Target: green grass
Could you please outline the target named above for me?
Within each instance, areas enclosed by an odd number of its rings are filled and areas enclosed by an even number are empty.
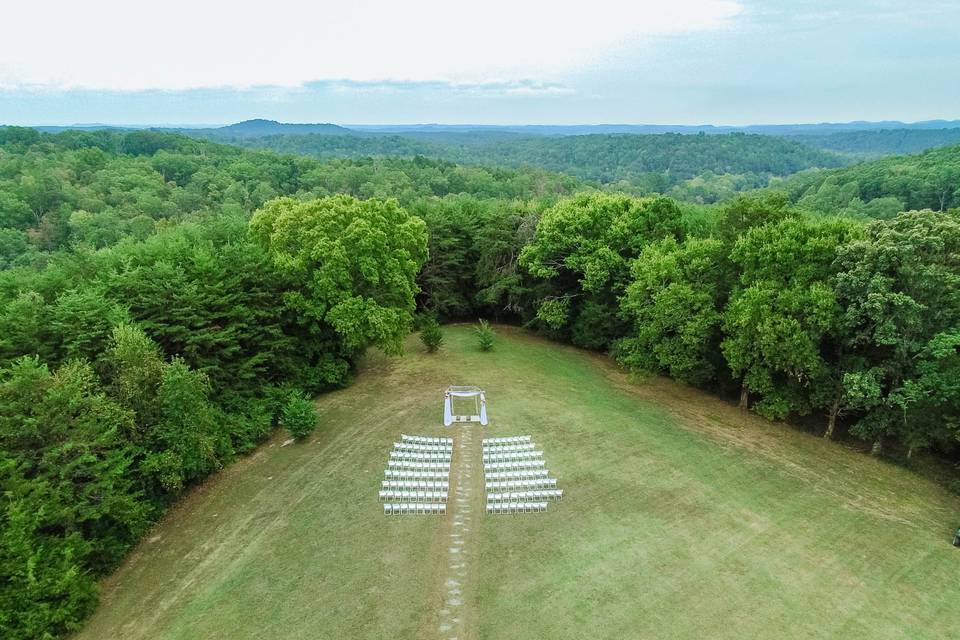
[[[389,450],[400,432],[441,434],[441,392],[447,384],[476,384],[486,389],[491,423],[483,435],[532,434],[567,494],[544,515],[483,516],[481,475],[473,473],[473,525],[465,546],[469,578],[464,586],[460,638],[956,638],[960,632],[960,551],[948,545],[953,525],[960,519],[960,500],[910,472],[803,433],[742,414],[715,398],[660,379],[632,384],[605,359],[499,327],[495,352],[479,353],[471,327],[447,327],[441,352],[428,356],[413,338],[402,360],[371,353],[352,387],[317,399],[322,426],[306,443],[284,446],[280,436],[188,496],[104,585],[103,604],[79,638],[169,639],[222,638],[439,638],[438,622],[448,570],[449,516],[385,518],[375,496]]]

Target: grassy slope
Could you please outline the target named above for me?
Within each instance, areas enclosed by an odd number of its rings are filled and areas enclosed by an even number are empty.
[[[467,638],[830,638],[953,638],[960,627],[960,553],[947,544],[960,501],[913,474],[821,440],[747,416],[706,395],[660,380],[631,385],[603,359],[502,329],[496,352],[477,353],[467,327],[448,328],[440,356],[425,356],[413,340],[407,357],[395,361],[371,354],[354,386],[318,399],[323,427],[309,443],[282,447],[279,438],[190,495],[105,585],[103,605],[79,638],[435,638],[447,567],[445,521],[436,517],[383,518],[375,494],[391,444],[400,432],[440,434],[440,390],[449,383],[480,384],[488,390],[492,435],[532,433],[568,495],[545,515],[478,517],[466,551],[471,576],[464,591]],[[483,492],[472,492],[477,512]]]

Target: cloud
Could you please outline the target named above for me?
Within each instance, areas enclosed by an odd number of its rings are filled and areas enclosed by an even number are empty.
[[[564,73],[599,64],[625,48],[635,47],[658,37],[726,28],[744,9],[735,0],[509,0],[466,2],[451,0],[357,0],[340,3],[274,0],[270,3],[170,0],[161,4],[111,0],[66,3],[51,0],[11,3],[4,11],[5,33],[0,42],[0,86],[103,89],[124,91],[150,89],[177,90],[204,87],[297,86],[319,78],[342,78],[359,82],[446,82],[459,90],[491,90],[496,82],[517,83],[502,90],[523,95],[565,91],[555,83]]]
[[[311,81],[302,85],[302,89],[360,94],[418,93],[423,94],[438,92],[448,95],[528,96],[568,95],[576,92],[573,89],[557,82],[543,82],[527,79],[474,82],[454,82],[442,80],[420,81],[378,80],[372,81],[342,79],[332,80]]]

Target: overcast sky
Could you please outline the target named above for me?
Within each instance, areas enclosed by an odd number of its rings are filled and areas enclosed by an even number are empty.
[[[897,119],[908,121],[960,117],[960,0],[653,0],[572,2],[565,0],[412,0],[331,2],[278,0],[268,2],[96,0],[81,2],[34,0],[4,6],[4,32],[0,42],[0,124],[118,123],[123,124],[219,124],[257,117],[296,122],[548,124],[601,123],[739,124]]]

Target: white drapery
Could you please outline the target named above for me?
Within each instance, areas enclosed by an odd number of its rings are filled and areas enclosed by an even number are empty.
[[[453,423],[452,405],[450,393],[446,393],[444,401],[444,426],[449,426]]]
[[[488,422],[485,397],[484,391],[476,387],[459,387],[451,386],[446,391],[444,397],[444,425],[449,426],[454,422],[478,422],[485,427]],[[452,397],[467,398],[479,398],[479,414],[465,416],[461,415],[454,415],[453,411],[452,402]]]

